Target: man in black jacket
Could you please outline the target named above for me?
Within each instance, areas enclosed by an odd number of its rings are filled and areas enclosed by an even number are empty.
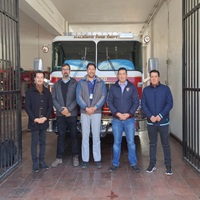
[[[28,127],[31,131],[31,153],[33,165],[33,169],[34,173],[39,171],[39,166],[42,168],[47,169],[48,169],[48,165],[46,164],[44,159],[45,155],[46,139],[46,131],[49,125],[48,120],[51,114],[53,106],[51,93],[48,89],[43,86],[44,80],[44,75],[42,71],[36,71],[34,75],[35,84],[26,92],[25,105],[25,109],[29,117],[28,126]],[[38,164],[37,152],[37,148],[38,142],[40,146],[39,159],[39,165]]]
[[[52,163],[51,167],[55,167],[62,163],[62,157],[64,152],[65,144],[65,136],[67,128],[69,128],[72,147],[73,166],[75,167],[79,166],[79,149],[77,131],[77,110],[76,95],[76,91],[77,81],[69,76],[70,74],[70,65],[66,64],[62,64],[62,72],[63,78],[58,81],[57,81],[53,87],[52,94],[54,107],[56,108],[57,123],[58,127],[57,149],[56,160]]]

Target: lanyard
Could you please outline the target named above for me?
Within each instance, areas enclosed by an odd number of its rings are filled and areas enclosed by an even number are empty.
[[[91,102],[92,102],[94,90],[94,86],[95,86],[96,79],[94,79],[94,80],[90,82],[91,81],[88,82],[90,97],[89,95],[90,101]]]

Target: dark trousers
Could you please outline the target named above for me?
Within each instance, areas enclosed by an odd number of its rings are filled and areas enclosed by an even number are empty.
[[[150,164],[155,165],[156,163],[156,153],[157,145],[158,131],[160,134],[161,143],[162,145],[164,154],[165,164],[167,166],[171,166],[171,155],[170,151],[169,136],[170,135],[168,131],[169,125],[163,126],[154,126],[149,125],[147,126],[148,130],[149,142],[150,147],[149,145]]]
[[[58,116],[57,119],[58,132],[57,145],[57,153],[56,158],[62,158],[64,152],[65,146],[65,137],[67,129],[68,128],[70,132],[71,143],[72,147],[72,156],[79,155],[78,134],[77,136],[77,118],[73,116],[69,117],[62,116]]]
[[[45,156],[46,142],[46,129],[41,129],[43,130],[32,130],[31,133],[31,150],[32,162],[34,163],[38,162],[37,150],[38,142],[39,144],[39,161],[44,161]]]

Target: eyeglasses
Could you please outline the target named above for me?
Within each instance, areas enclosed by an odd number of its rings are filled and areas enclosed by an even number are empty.
[[[62,71],[70,71],[70,69],[66,68],[67,69],[63,68]]]

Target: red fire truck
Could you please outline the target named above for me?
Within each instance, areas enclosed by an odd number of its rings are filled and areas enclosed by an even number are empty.
[[[63,36],[58,36],[53,40],[52,49],[52,71],[50,75],[50,85],[53,85],[56,81],[62,77],[61,70],[61,65],[64,63],[68,63],[71,67],[71,72],[70,76],[75,78],[78,82],[86,73],[86,67],[89,62],[95,63],[97,67],[96,74],[104,80],[106,84],[108,90],[113,83],[117,80],[117,70],[121,67],[125,67],[128,72],[128,77],[131,82],[134,83],[137,88],[140,100],[141,99],[143,82],[142,81],[143,76],[142,69],[143,71],[142,60],[142,44],[140,40],[131,33],[100,33],[89,32],[85,33],[68,33]],[[112,117],[108,107],[107,108],[106,103],[103,108],[102,122],[102,126],[101,135],[104,136],[110,130],[112,119]],[[136,114],[136,131],[139,131],[141,127],[140,123],[144,121],[144,117],[140,114],[140,110],[139,108]],[[51,120],[54,121],[55,117]],[[52,126],[49,127],[52,129]]]

